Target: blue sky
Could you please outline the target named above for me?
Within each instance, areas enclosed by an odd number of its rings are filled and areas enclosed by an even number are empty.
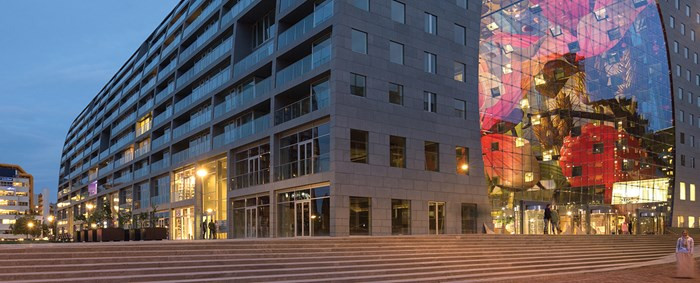
[[[60,157],[65,136],[72,121],[172,9],[179,0],[67,0],[63,1],[47,0],[1,0],[0,5],[0,102],[0,163],[17,163],[35,177],[35,194],[47,187],[50,191],[50,200],[55,202]]]

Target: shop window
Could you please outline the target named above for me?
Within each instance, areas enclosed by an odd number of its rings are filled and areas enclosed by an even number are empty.
[[[410,230],[411,218],[411,200],[393,199],[391,201],[392,204],[391,213],[392,235],[407,235],[411,234]]]
[[[428,141],[427,140],[424,144],[425,166],[425,170],[430,171],[439,172],[439,143]]]
[[[351,162],[360,163],[368,163],[368,132],[359,130],[351,129],[350,132],[350,140]]]
[[[462,203],[461,208],[462,226],[461,224],[462,230],[462,234],[473,234],[477,233],[477,205],[469,203]]]
[[[350,235],[371,235],[371,198],[365,197],[350,197],[350,206],[349,204],[350,213],[349,218],[350,216],[349,225]]]
[[[463,175],[468,175],[469,173],[469,149],[465,147],[457,146],[456,147],[456,163],[457,167],[456,170],[458,174]]]
[[[394,136],[390,136],[390,166],[400,168],[406,168],[406,157],[405,159],[406,151],[406,138],[402,137]]]

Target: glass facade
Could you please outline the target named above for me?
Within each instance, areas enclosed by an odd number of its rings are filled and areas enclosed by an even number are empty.
[[[277,194],[277,207],[278,237],[330,236],[330,187],[326,186],[313,188],[299,189],[293,191],[281,192]]]
[[[573,0],[569,2],[534,0],[483,1],[481,28],[479,74],[479,100],[482,149],[495,230],[502,233],[543,233],[543,204],[552,203],[561,216],[560,229],[574,233],[598,233],[615,234],[624,221],[641,228],[647,215],[659,218],[657,222],[671,220],[668,199],[672,196],[674,136],[669,66],[663,30],[656,3],[650,0],[612,1]]]

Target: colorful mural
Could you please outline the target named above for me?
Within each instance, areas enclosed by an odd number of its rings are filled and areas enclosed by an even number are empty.
[[[489,191],[495,210],[518,210],[519,201],[534,201],[566,205],[611,205],[614,194],[617,200],[627,199],[630,204],[661,203],[667,200],[661,196],[670,194],[673,174],[673,114],[668,59],[663,30],[657,7],[654,0],[483,0],[480,44],[479,77],[479,102],[483,152]]]

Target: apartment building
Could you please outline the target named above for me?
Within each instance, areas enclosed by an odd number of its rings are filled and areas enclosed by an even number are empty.
[[[73,122],[66,138],[60,166],[57,211],[59,233],[71,234],[81,226],[75,217],[107,203],[116,210],[138,213],[155,211],[157,226],[168,227],[172,239],[479,233],[491,219],[479,139],[477,75],[480,2],[474,1],[300,0],[181,1]]]
[[[0,164],[0,239],[16,239],[23,238],[25,235],[12,235],[10,227],[14,223],[17,218],[30,213],[33,203],[33,176],[29,174],[18,165],[8,164]]]

